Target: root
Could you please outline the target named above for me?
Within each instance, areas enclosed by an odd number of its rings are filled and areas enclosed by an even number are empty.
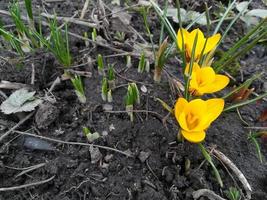
[[[200,189],[198,190],[193,192],[193,195],[192,193],[194,200],[200,199],[199,198],[202,196],[204,196],[211,200],[227,200],[223,198],[216,194],[212,191],[207,189]]]

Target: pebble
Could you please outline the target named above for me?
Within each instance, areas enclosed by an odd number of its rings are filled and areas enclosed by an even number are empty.
[[[146,86],[142,85],[141,88],[141,90],[143,93],[147,93],[147,89]]]
[[[38,138],[32,137],[25,137],[24,140],[23,146],[29,149],[33,150],[37,150],[52,151],[56,149],[49,143],[48,142]]]
[[[106,111],[112,111],[113,110],[113,106],[110,104],[104,104],[103,106],[103,110]]]

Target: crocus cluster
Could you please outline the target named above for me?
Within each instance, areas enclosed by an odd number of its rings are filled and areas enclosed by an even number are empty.
[[[179,29],[177,36],[177,43],[180,50],[184,50],[187,64],[184,71],[185,75],[189,78],[189,94],[196,99],[191,100],[182,98],[178,98],[174,108],[174,114],[181,128],[180,132],[185,139],[193,143],[198,143],[203,141],[206,135],[205,131],[215,119],[217,119],[223,110],[224,106],[224,100],[219,98],[210,99],[205,101],[199,98],[199,96],[216,92],[226,87],[229,82],[229,78],[224,75],[216,74],[212,67],[207,65],[206,63],[212,64],[210,61],[213,54],[221,37],[221,34],[216,34],[210,37],[206,38],[200,29],[196,29],[190,32],[184,29]],[[192,57],[194,58],[192,68],[190,71],[189,68]],[[194,41],[196,41],[194,53],[194,56],[191,55],[194,47]],[[208,61],[205,58],[210,60]],[[188,72],[191,71],[191,74]]]

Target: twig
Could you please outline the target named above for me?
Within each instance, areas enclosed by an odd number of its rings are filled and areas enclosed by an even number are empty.
[[[46,165],[46,163],[42,163],[29,167],[27,168],[29,169],[26,169],[15,176],[15,178],[20,177],[18,176],[22,176],[22,175],[37,169],[42,167]]]
[[[80,19],[83,19],[85,15],[88,8],[88,7],[90,0],[86,0],[84,4],[83,9],[82,8]]]
[[[267,130],[267,127],[243,127],[249,129],[262,130]]]
[[[46,13],[43,13],[39,14],[43,17],[45,17],[51,19],[58,19],[56,20],[61,21],[68,22],[80,25],[82,25],[92,28],[97,28],[97,24],[84,21],[69,17],[57,17],[57,16]]]
[[[3,80],[0,82],[0,88],[3,89],[15,89],[28,88],[32,88],[32,87],[31,85],[14,82],[11,82]]]
[[[133,157],[133,155],[129,153],[113,148],[105,146],[98,145],[85,143],[76,142],[72,142],[64,141],[56,139],[50,138],[47,137],[34,134],[20,131],[14,131],[14,132],[24,135],[26,135],[39,138],[42,139],[54,142],[64,144],[74,145],[85,146],[91,146],[103,149],[112,151],[120,153],[129,157]]]
[[[31,81],[31,85],[34,85],[35,79],[35,67],[33,63],[32,64],[32,68]]]
[[[15,129],[16,129],[26,121],[33,116],[34,112],[31,112],[31,113],[27,115],[24,119],[21,120],[14,126],[2,135],[1,134],[0,141],[1,142],[3,142],[1,141],[11,133],[15,131]]]
[[[96,41],[94,41],[85,37],[79,35],[71,32],[69,31],[68,30],[68,34],[74,37],[81,39],[85,41],[88,41],[99,46],[110,49],[111,50],[119,53],[123,53],[127,55],[131,55],[131,56],[139,58],[140,56],[140,54],[138,53],[127,52],[123,50],[115,48],[108,44],[104,44]],[[64,30],[61,31],[65,32]]]
[[[252,188],[251,187],[247,180],[243,174],[236,166],[232,161],[221,152],[215,149],[211,152],[211,153],[215,155],[217,157],[229,167],[237,177],[241,183],[242,183],[247,195],[246,194],[247,199],[251,199]]]
[[[31,187],[43,184],[49,182],[55,178],[55,176],[52,176],[51,178],[41,181],[28,184],[26,184],[18,186],[10,187],[0,188],[0,192],[9,191],[17,190],[29,187]]]
[[[155,115],[159,118],[161,119],[162,122],[163,117],[164,116],[162,116],[158,113],[153,111],[145,110],[131,110],[131,112],[140,113],[150,113]],[[103,112],[110,113],[127,113],[130,111],[120,110],[122,111],[117,110],[119,111],[105,111]]]
[[[55,86],[61,83],[61,81],[60,77],[58,77],[53,81],[52,85],[51,85],[49,90],[47,91],[50,93],[54,90]]]
[[[200,189],[196,191],[195,191],[192,193],[193,197],[195,200],[201,198],[199,197],[204,196],[210,199],[211,200],[227,200],[223,198],[216,194],[212,191],[207,189]]]

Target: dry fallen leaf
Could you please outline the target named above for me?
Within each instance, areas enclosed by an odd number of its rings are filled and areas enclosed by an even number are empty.
[[[232,95],[231,94],[230,101],[234,102],[238,102],[242,101],[247,100],[251,93],[253,92],[255,88],[250,88],[252,89],[246,88],[241,88],[240,90]]]
[[[267,109],[266,107],[264,111],[263,111],[258,119],[261,123],[262,122],[267,121]]]

